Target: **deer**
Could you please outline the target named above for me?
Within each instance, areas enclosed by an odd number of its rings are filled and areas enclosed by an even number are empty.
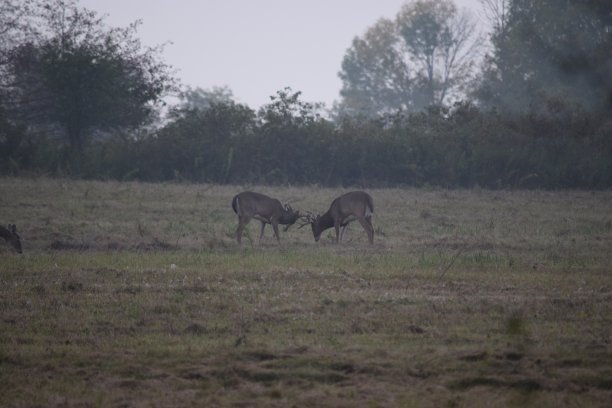
[[[323,231],[333,227],[335,228],[336,236],[335,243],[341,242],[346,228],[350,222],[357,220],[362,226],[368,235],[369,244],[373,244],[374,235],[374,231],[371,220],[374,212],[373,198],[365,192],[361,191],[352,191],[334,199],[328,211],[322,215],[313,216],[311,212],[306,215],[306,222],[300,225],[299,229],[308,224],[311,224],[313,235],[316,243],[318,242]]]
[[[276,238],[280,245],[278,225],[285,225],[284,231],[286,232],[298,219],[303,218],[298,211],[294,211],[288,203],[283,206],[279,200],[267,196],[263,194],[249,191],[238,193],[232,200],[232,207],[234,211],[238,216],[239,223],[236,232],[236,240],[240,245],[242,233],[245,227],[253,218],[261,222],[261,229],[259,237],[259,244],[261,242],[266,224],[271,224]]]
[[[4,238],[9,244],[11,244],[16,251],[21,254],[22,250],[21,241],[16,229],[16,225],[10,223],[7,228],[0,226],[0,237]]]

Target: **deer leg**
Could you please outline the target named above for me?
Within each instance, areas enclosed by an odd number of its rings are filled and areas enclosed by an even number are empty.
[[[280,240],[278,226],[278,221],[276,220],[271,220],[271,222],[274,232],[275,235],[279,244],[280,244]]]
[[[341,225],[340,236],[340,241],[342,241],[344,237],[344,235],[348,226],[348,223]]]
[[[358,220],[368,235],[368,239],[370,244],[374,244],[373,243],[374,232],[373,227],[369,218],[359,218]]]
[[[239,223],[238,227],[236,231],[236,237],[238,244],[241,244],[241,239],[242,233],[245,227],[249,222],[251,218],[244,216],[240,217],[239,218]]]
[[[366,217],[366,220],[370,228],[370,232],[371,234],[370,239],[370,243],[373,244],[374,234],[374,229],[372,223],[372,217],[371,215],[368,217]]]
[[[338,243],[339,243],[340,237],[340,223],[338,222],[334,224],[334,225],[336,236],[335,242]]]
[[[266,224],[265,222],[261,221],[261,228],[259,238],[259,243],[261,243],[261,240],[264,234],[264,231]]]

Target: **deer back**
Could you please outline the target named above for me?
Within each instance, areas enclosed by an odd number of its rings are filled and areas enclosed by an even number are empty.
[[[328,211],[333,219],[343,221],[349,217],[355,217],[359,218],[364,217],[369,217],[374,211],[373,199],[370,195],[362,191],[354,191],[345,194],[335,199],[332,203]]]
[[[359,218],[370,218],[374,211],[373,199],[370,195],[362,191],[352,191],[334,199],[327,212],[321,215],[314,216],[310,213],[307,215],[308,223],[310,223],[315,241],[319,241],[322,232],[327,229],[333,227],[337,222],[341,226],[346,226],[349,222]]]
[[[270,197],[260,193],[247,191],[237,194],[232,201],[232,207],[237,215],[250,217],[257,216],[267,220],[273,217],[277,219],[281,225],[294,224],[300,216],[299,211],[295,211],[287,204],[284,208],[279,200]]]

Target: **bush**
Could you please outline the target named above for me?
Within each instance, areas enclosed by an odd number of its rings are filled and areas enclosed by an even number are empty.
[[[92,144],[77,161],[46,137],[30,135],[22,129],[3,124],[0,142],[3,174],[17,174],[23,171],[36,171],[51,174],[68,174],[89,178],[133,179],[147,181],[190,180],[194,182],[276,184],[310,184],[351,186],[434,185],[447,187],[526,188],[612,188],[612,122],[606,117],[582,113],[565,118],[554,117],[546,114],[505,117],[494,111],[482,112],[469,103],[458,104],[452,109],[433,109],[422,113],[391,116],[377,119],[347,118],[336,124],[315,114],[315,108],[283,93],[281,100],[256,114],[246,106],[232,103],[213,104],[208,109],[177,112],[167,125],[155,133],[139,137],[120,135]]]

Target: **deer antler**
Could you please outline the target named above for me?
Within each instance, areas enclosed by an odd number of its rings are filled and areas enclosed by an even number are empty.
[[[312,223],[315,219],[315,216],[310,211],[306,211],[308,212],[304,215],[300,216],[300,219],[304,220],[305,222],[299,224],[298,230],[299,229],[307,225]]]

